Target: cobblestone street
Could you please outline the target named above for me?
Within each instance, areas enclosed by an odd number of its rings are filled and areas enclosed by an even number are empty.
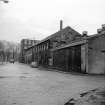
[[[103,76],[96,75],[76,74],[59,73],[59,72],[43,70],[44,69],[32,68],[27,65],[16,63],[13,64],[7,63],[8,64],[0,65],[0,105],[65,105],[63,104],[69,100],[69,99],[77,94],[93,89],[101,87],[105,87],[105,77]]]

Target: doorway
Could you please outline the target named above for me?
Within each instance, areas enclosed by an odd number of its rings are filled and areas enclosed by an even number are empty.
[[[81,72],[81,46],[77,45],[79,46],[70,47],[69,50],[68,66],[70,71]]]

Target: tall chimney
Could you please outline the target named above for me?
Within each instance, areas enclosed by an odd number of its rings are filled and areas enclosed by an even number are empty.
[[[62,30],[63,26],[63,22],[64,21],[60,20],[60,32]]]

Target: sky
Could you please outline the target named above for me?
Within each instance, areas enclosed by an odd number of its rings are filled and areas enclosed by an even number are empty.
[[[62,21],[63,19],[63,27],[69,26],[71,27],[80,33],[82,33],[82,31],[88,31],[88,34],[91,35],[96,33],[98,28],[101,28],[101,24],[105,24],[105,0],[9,0],[9,3],[6,3],[0,2],[0,40],[6,40],[16,42],[20,42],[21,39],[26,38],[40,40],[58,31],[60,27],[59,24],[61,19]]]

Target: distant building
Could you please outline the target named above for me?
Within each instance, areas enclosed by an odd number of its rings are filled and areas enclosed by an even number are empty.
[[[21,42],[21,47],[22,49],[26,49],[34,45],[35,45],[36,42],[37,44],[38,40],[34,40],[26,39],[22,39]]]
[[[30,47],[36,45],[34,44],[38,42],[38,40],[33,40],[27,39],[23,39],[21,40],[20,49],[21,49],[20,54],[20,62],[24,62],[24,57],[25,51],[24,53],[25,49],[30,48]]]

